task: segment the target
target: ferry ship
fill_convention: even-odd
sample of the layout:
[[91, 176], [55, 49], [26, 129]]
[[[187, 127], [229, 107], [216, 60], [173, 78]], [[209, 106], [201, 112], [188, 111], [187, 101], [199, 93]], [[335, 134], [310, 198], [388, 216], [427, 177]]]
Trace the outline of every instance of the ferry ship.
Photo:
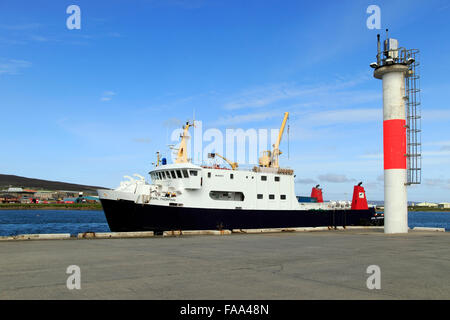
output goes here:
[[295, 191], [294, 171], [289, 168], [280, 168], [279, 163], [280, 152], [279, 147], [289, 113], [286, 112], [273, 150], [265, 151], [259, 159], [259, 164], [250, 169], [241, 169], [238, 164], [216, 153], [208, 156], [221, 158], [229, 165], [225, 167], [219, 165], [207, 166], [192, 164], [188, 158], [187, 143], [189, 129], [195, 122], [187, 122], [183, 129], [175, 163], [170, 164], [158, 154], [155, 168], [149, 172], [152, 182], [148, 183], [143, 176], [135, 174], [135, 178], [128, 176], [115, 190], [99, 189], [98, 194], [111, 232], [136, 231], [153, 231], [157, 234], [167, 231], [190, 230], [221, 230], [308, 227], [328, 226], [329, 227], [380, 224], [380, 219], [376, 217], [375, 207], [368, 207], [365, 191], [361, 183], [354, 187], [353, 199], [351, 203], [347, 201], [333, 201], [323, 202], [322, 191], [318, 186], [312, 188], [311, 198], [297, 197]]

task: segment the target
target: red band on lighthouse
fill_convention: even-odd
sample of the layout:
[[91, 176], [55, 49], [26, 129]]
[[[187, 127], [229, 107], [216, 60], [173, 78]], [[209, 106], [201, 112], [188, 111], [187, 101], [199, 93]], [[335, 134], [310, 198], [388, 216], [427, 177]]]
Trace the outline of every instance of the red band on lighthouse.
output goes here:
[[384, 169], [407, 169], [406, 150], [406, 121], [403, 119], [393, 119], [391, 120], [385, 120], [383, 123], [384, 149]]

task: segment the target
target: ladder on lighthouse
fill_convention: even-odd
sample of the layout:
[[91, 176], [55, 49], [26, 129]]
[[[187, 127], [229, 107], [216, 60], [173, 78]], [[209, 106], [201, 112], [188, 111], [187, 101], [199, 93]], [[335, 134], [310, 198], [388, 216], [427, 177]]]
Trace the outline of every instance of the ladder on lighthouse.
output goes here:
[[420, 64], [419, 59], [419, 50], [415, 49], [411, 49], [407, 50], [402, 50], [401, 55], [405, 62], [406, 61], [411, 58], [415, 61], [408, 65], [409, 69], [405, 78], [405, 102], [406, 114], [407, 136], [407, 185], [417, 184], [421, 184], [421, 169], [422, 165], [421, 156], [421, 114], [420, 83], [420, 77], [419, 68]]

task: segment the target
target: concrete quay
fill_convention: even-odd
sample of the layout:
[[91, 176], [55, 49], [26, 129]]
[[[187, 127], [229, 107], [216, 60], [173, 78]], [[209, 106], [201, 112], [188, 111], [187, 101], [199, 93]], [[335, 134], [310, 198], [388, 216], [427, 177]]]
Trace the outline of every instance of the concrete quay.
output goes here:
[[[249, 234], [235, 233], [224, 236], [199, 235], [138, 238], [86, 238], [73, 241], [67, 240], [0, 241], [0, 299], [450, 299], [450, 232], [442, 232], [411, 230], [408, 234], [386, 235], [382, 229], [349, 229], [308, 232], [256, 233]], [[78, 265], [81, 271], [81, 289], [68, 290], [66, 283], [69, 276], [66, 272], [69, 265]], [[371, 264], [379, 266], [381, 273], [381, 289], [368, 290], [366, 282], [369, 275], [366, 271]]]

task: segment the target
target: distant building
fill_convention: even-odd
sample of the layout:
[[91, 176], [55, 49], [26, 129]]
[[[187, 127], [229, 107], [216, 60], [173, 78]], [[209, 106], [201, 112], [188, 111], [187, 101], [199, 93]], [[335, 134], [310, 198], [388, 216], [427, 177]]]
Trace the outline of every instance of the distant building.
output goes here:
[[450, 203], [448, 203], [442, 202], [444, 203], [439, 203], [438, 206], [439, 208], [444, 209], [450, 209]]
[[21, 200], [17, 197], [6, 193], [1, 193], [0, 191], [0, 203], [19, 203], [20, 201]]
[[100, 202], [99, 197], [97, 196], [82, 196], [80, 197], [65, 198], [63, 201], [67, 204], [80, 203], [96, 203]]
[[9, 187], [8, 190], [3, 190], [10, 193], [20, 193], [24, 191], [23, 188], [21, 188]]
[[57, 200], [57, 192], [49, 191], [38, 191], [34, 194], [34, 198], [44, 201], [55, 200]]
[[416, 204], [416, 206], [421, 207], [438, 207], [438, 204], [434, 203], [423, 202], [421, 203]]
[[0, 203], [56, 203], [60, 202], [64, 203], [64, 199], [70, 197], [74, 197], [73, 202], [65, 202], [68, 203], [74, 203], [78, 202], [89, 203], [99, 202], [98, 197], [84, 196], [83, 192], [77, 191], [67, 191], [61, 190], [57, 191], [43, 190], [35, 190], [18, 187], [10, 187], [5, 190], [0, 190]]

